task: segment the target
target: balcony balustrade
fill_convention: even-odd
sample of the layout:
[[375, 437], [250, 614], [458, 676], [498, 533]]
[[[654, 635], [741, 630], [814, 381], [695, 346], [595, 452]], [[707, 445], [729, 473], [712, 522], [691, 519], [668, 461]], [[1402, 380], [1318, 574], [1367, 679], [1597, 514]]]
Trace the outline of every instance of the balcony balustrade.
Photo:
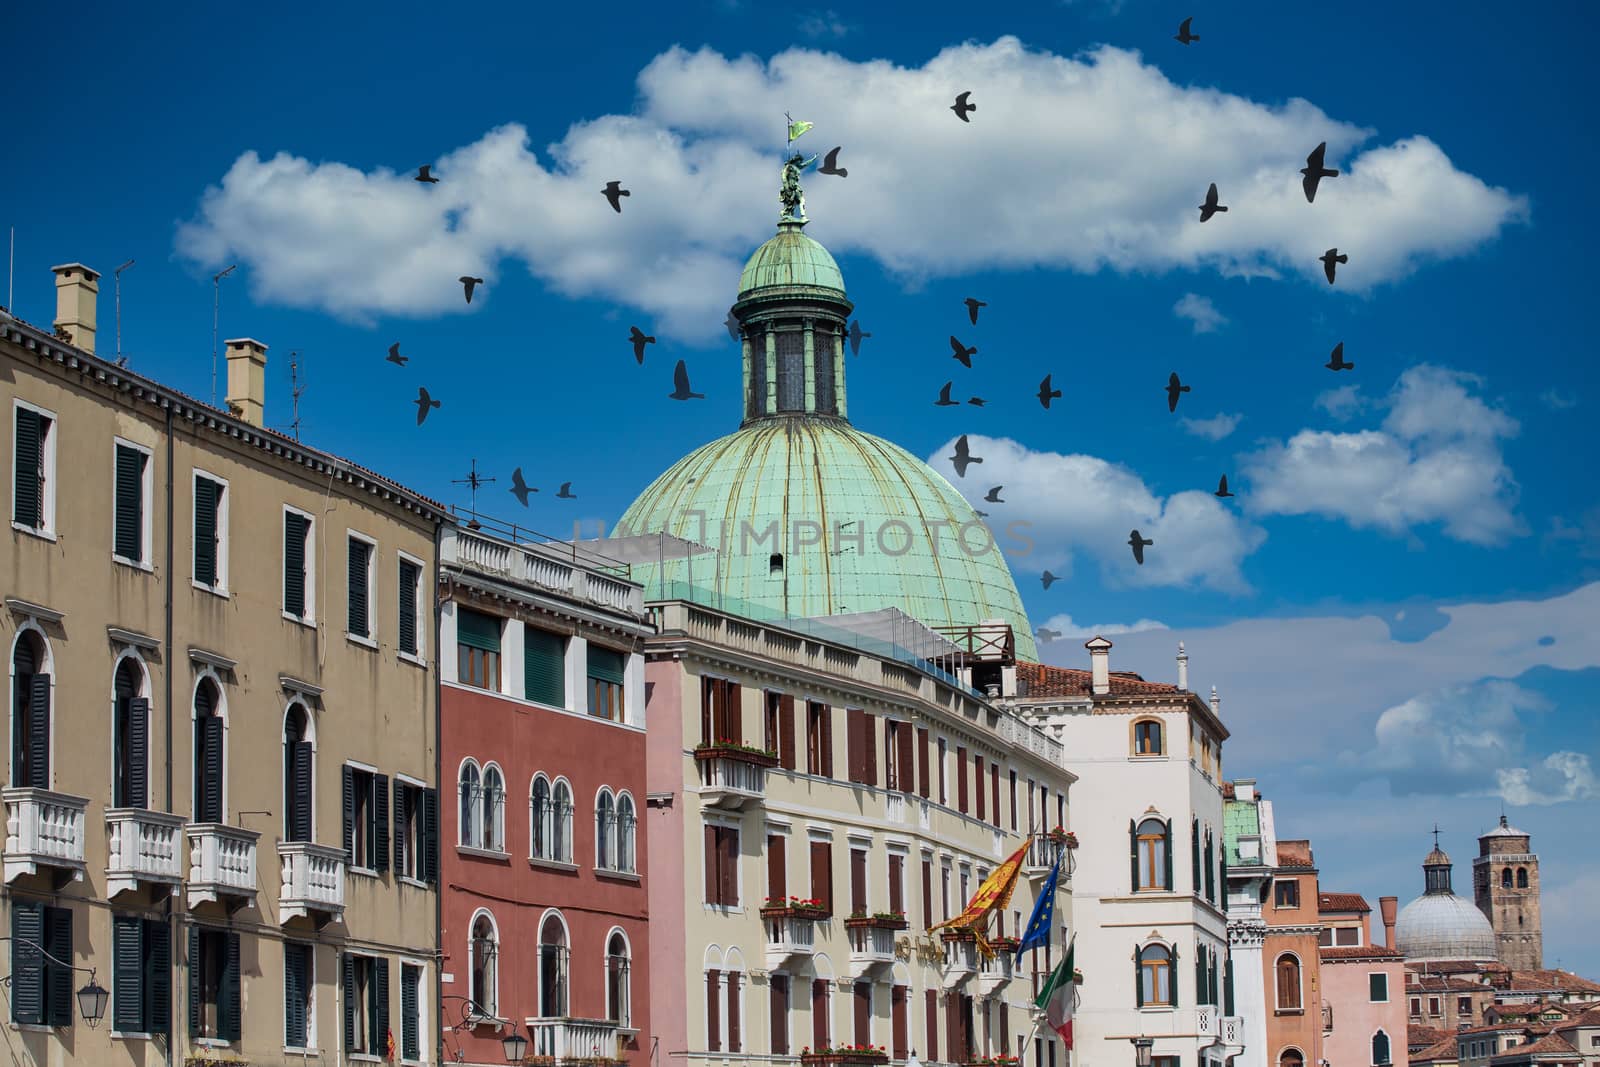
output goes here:
[[1007, 986], [1014, 976], [1016, 944], [1011, 938], [991, 940], [991, 946], [995, 951], [995, 955], [989, 959], [980, 959], [979, 964], [978, 979], [980, 996], [991, 997]]
[[877, 917], [853, 917], [844, 921], [850, 945], [850, 961], [851, 977], [859, 979], [892, 967], [895, 959], [895, 934], [907, 927], [906, 920]]
[[941, 968], [942, 986], [945, 990], [953, 990], [960, 986], [977, 973], [977, 950], [975, 937], [969, 930], [949, 930], [941, 934], [944, 952], [944, 960]]
[[308, 842], [279, 842], [278, 849], [280, 861], [281, 884], [279, 900], [279, 920], [281, 925], [296, 917], [307, 917], [321, 922], [342, 920], [345, 902], [346, 854], [342, 849]]
[[780, 968], [790, 961], [803, 961], [811, 958], [815, 950], [815, 924], [821, 913], [813, 911], [789, 908], [764, 908], [761, 913], [766, 931], [766, 953], [767, 967], [775, 969]]
[[694, 755], [700, 771], [702, 803], [707, 806], [727, 810], [742, 810], [763, 801], [766, 771], [778, 763], [777, 756], [755, 750], [727, 745], [710, 745], [697, 748]]
[[107, 895], [112, 896], [136, 889], [142, 883], [171, 887], [173, 892], [183, 882], [184, 840], [184, 818], [163, 812], [133, 808], [108, 809], [105, 816], [108, 836]]
[[525, 1020], [531, 1039], [530, 1056], [552, 1058], [557, 1065], [573, 1060], [619, 1059], [619, 1025], [615, 1022], [604, 1020], [529, 1017]]
[[12, 788], [0, 791], [6, 810], [6, 837], [3, 865], [5, 883], [10, 883], [23, 875], [31, 875], [44, 868], [70, 880], [82, 880], [85, 868], [85, 828], [88, 799], [36, 788]]
[[221, 902], [229, 905], [253, 903], [257, 892], [257, 845], [259, 833], [218, 823], [203, 823], [188, 826], [185, 832], [189, 845], [188, 902], [190, 906], [207, 902]]

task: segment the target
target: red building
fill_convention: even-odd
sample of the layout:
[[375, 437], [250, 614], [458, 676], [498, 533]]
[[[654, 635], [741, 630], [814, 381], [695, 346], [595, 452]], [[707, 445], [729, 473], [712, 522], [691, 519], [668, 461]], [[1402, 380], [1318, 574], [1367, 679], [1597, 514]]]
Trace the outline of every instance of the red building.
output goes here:
[[644, 813], [645, 754], [642, 638], [650, 629], [640, 587], [625, 580], [625, 568], [567, 545], [518, 543], [480, 529], [447, 529], [440, 553], [441, 801], [441, 1027], [447, 1060], [504, 1067], [509, 1037], [526, 1039], [526, 1056], [566, 1061], [613, 1060], [646, 1067], [650, 1051]]

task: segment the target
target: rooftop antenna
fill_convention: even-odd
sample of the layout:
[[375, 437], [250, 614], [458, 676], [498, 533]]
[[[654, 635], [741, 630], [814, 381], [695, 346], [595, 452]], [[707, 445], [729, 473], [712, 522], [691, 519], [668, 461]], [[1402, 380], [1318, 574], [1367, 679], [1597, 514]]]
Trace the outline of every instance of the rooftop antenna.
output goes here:
[[217, 355], [218, 319], [220, 296], [220, 280], [235, 270], [238, 264], [233, 264], [213, 276], [214, 288], [213, 354], [211, 400], [212, 406], [215, 407], [217, 402]]
[[120, 275], [135, 264], [135, 260], [131, 259], [115, 269], [114, 275], [116, 333], [116, 365], [121, 366], [126, 366], [126, 360], [121, 351], [121, 343], [120, 286]]
[[7, 310], [13, 310], [14, 263], [15, 229], [14, 224], [10, 228], [10, 246], [8, 272], [8, 294], [6, 306]]
[[299, 355], [298, 351], [291, 351], [290, 358], [292, 420], [290, 424], [291, 432], [296, 442], [300, 441], [299, 432], [301, 422], [299, 410], [299, 401], [306, 388], [301, 382], [298, 371], [299, 364], [298, 359]]
[[469, 486], [471, 491], [471, 519], [467, 525], [469, 529], [481, 529], [481, 524], [478, 520], [476, 512], [476, 493], [482, 485], [494, 482], [495, 478], [481, 476], [476, 470], [476, 462], [475, 457], [471, 463], [471, 468], [466, 478], [452, 480], [452, 484], [465, 484]]

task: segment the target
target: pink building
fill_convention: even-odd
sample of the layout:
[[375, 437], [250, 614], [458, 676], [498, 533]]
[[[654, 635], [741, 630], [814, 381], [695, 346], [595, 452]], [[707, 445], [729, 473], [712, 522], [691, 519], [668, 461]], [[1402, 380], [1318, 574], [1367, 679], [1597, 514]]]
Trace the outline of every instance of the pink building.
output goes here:
[[1323, 925], [1319, 954], [1324, 1004], [1323, 1056], [1326, 1067], [1409, 1067], [1406, 997], [1404, 958], [1391, 947], [1371, 942], [1369, 906], [1360, 895], [1348, 893], [1319, 893], [1319, 918]]

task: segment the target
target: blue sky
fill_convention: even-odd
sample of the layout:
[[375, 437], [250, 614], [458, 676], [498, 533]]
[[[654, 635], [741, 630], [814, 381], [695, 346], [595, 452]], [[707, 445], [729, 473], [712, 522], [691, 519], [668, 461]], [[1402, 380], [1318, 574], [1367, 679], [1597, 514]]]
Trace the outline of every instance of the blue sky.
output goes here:
[[[229, 8], [173, 4], [159, 21], [114, 5], [25, 5], [11, 16], [13, 84], [38, 90], [11, 100], [0, 226], [17, 226], [15, 312], [46, 325], [54, 309], [49, 265], [78, 259], [103, 272], [99, 352], [114, 351], [111, 270], [124, 260], [122, 343], [135, 368], [202, 398], [210, 393], [212, 272], [238, 261], [222, 289], [221, 333], [269, 343], [268, 424], [287, 426], [289, 352], [302, 353], [302, 436], [455, 503], [470, 460], [499, 478], [482, 507], [556, 534], [614, 519], [669, 460], [737, 425], [738, 353], [720, 328], [744, 256], [772, 230], [783, 110], [816, 122], [809, 151], [842, 144], [847, 180], [807, 174], [810, 234], [835, 251], [869, 340], [848, 367], [852, 421], [931, 459], [964, 432], [992, 454], [972, 499], [999, 481], [1042, 549], [1012, 563], [1033, 622], [1065, 631], [1112, 630], [1117, 666], [1168, 679], [1178, 638], [1189, 643], [1195, 683], [1223, 691], [1230, 774], [1255, 776], [1278, 805], [1281, 834], [1312, 837], [1329, 887], [1412, 897], [1435, 818], [1465, 886], [1473, 836], [1507, 807], [1545, 855], [1547, 958], [1589, 969], [1600, 941], [1578, 894], [1600, 871], [1593, 849], [1559, 849], [1561, 831], [1600, 815], [1593, 769], [1600, 668], [1600, 491], [1593, 337], [1577, 279], [1591, 275], [1597, 81], [1582, 51], [1600, 28], [1594, 5], [1552, 4], [1530, 20], [1486, 3], [1438, 13], [1362, 3], [1332, 13], [1114, 3], [784, 6], [695, 0], [540, 12], [492, 4]], [[1295, 171], [1319, 139], [1343, 174], [1305, 205]], [[674, 359], [687, 358], [703, 403], [666, 400]], [[939, 384], [951, 377], [990, 406], [932, 409]], [[503, 491], [515, 465], [543, 490], [524, 514]], [[1125, 530], [1136, 524], [1158, 540], [1144, 569], [1126, 560]], [[1200, 227], [1194, 209], [1213, 180], [1233, 210]], [[662, 338], [639, 369], [624, 339], [634, 322]], [[1330, 243], [1352, 258], [1330, 289], [1314, 256]], [[1086, 666], [1077, 635], [1043, 646], [1046, 660]], [[421, 383], [444, 402], [419, 431], [409, 402]], [[1172, 369], [1194, 387], [1171, 417], [1160, 389]], [[950, 332], [981, 349], [971, 373], [949, 360]], [[634, 189], [618, 217], [597, 194], [611, 177]], [[1031, 397], [1046, 370], [1066, 395], [1047, 413]], [[943, 109], [965, 88], [980, 107], [967, 127]], [[1336, 376], [1320, 367], [1339, 340], [1357, 369]], [[470, 271], [489, 281], [468, 309], [454, 278]], [[405, 176], [426, 161], [446, 180], [426, 189]], [[1202, 41], [1186, 49], [1170, 37], [1189, 14]], [[969, 294], [990, 302], [974, 328], [960, 303]], [[1208, 494], [1224, 472], [1239, 496], [1223, 505]], [[403, 371], [381, 359], [394, 340], [414, 361]], [[1042, 591], [1042, 567], [1070, 577]], [[578, 501], [551, 499], [571, 479]]]

